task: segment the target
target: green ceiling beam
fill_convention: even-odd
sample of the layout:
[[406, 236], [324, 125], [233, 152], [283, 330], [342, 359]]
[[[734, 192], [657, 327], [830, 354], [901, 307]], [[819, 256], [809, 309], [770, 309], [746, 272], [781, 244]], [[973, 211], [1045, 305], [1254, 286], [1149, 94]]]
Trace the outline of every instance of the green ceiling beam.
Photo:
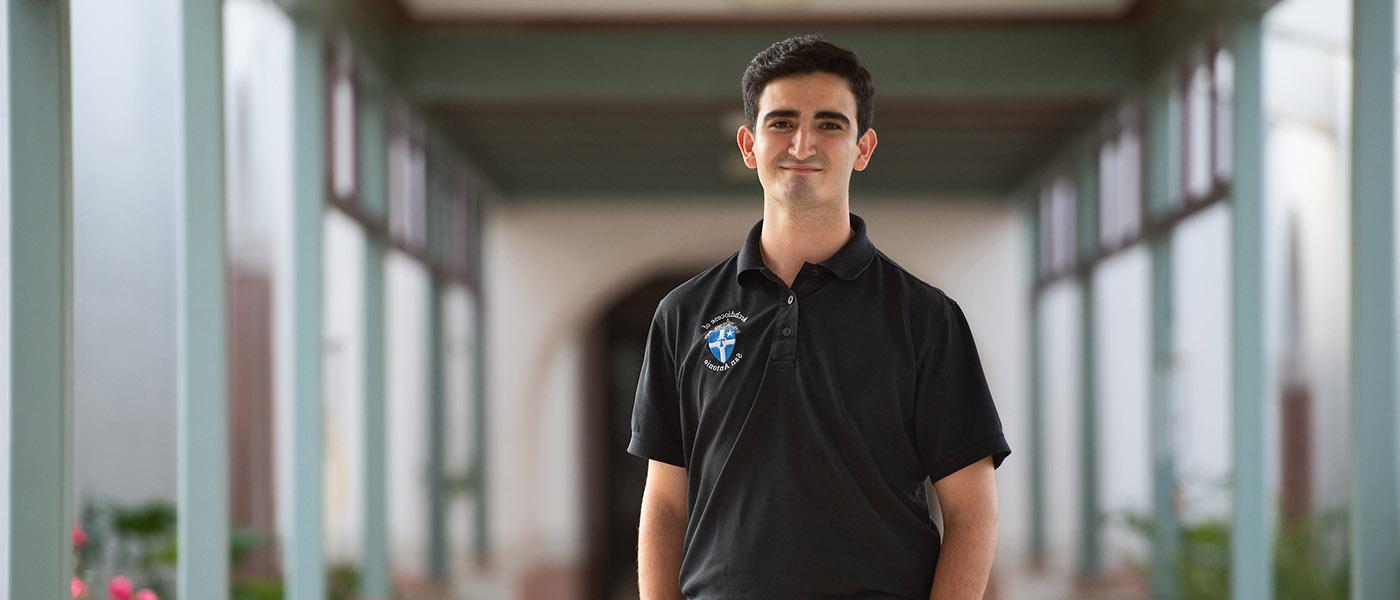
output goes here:
[[[738, 109], [739, 77], [751, 58], [772, 43], [799, 31], [754, 29], [719, 31], [708, 29], [618, 30], [527, 30], [503, 31], [463, 28], [425, 28], [400, 31], [396, 41], [395, 70], [408, 97], [419, 102], [554, 103], [587, 101], [732, 102]], [[970, 27], [935, 30], [838, 30], [826, 36], [831, 42], [854, 49], [873, 74], [879, 99], [998, 99], [1117, 98], [1131, 90], [1136, 80], [1138, 44], [1131, 26], [1116, 24], [1097, 25], [1043, 25]]]

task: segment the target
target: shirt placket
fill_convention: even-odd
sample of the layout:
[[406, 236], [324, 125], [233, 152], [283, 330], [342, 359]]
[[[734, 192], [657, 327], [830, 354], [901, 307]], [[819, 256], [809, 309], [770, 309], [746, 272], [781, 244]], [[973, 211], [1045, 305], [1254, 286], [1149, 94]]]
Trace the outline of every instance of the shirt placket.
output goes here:
[[[814, 288], [821, 279], [821, 271], [816, 267], [808, 265], [798, 273], [792, 288], [783, 285], [774, 331], [772, 366], [776, 368], [794, 368], [798, 343], [800, 310], [803, 296]], [[797, 290], [804, 290], [804, 294], [799, 294]]]
[[796, 352], [797, 328], [800, 304], [794, 291], [784, 287], [774, 328], [774, 336], [772, 366], [776, 368], [793, 368], [795, 364]]

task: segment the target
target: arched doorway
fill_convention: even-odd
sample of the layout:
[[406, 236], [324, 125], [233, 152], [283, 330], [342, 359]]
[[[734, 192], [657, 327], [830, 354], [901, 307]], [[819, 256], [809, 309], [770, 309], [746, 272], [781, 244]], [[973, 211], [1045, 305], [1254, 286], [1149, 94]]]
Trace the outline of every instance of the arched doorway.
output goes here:
[[637, 599], [636, 553], [641, 500], [647, 467], [646, 461], [626, 452], [630, 434], [631, 414], [649, 326], [659, 301], [670, 291], [704, 268], [698, 267], [691, 271], [670, 271], [656, 275], [618, 296], [616, 301], [604, 309], [589, 331], [590, 353], [601, 358], [606, 368], [587, 371], [583, 430], [586, 532], [587, 558], [587, 598], [595, 600]]

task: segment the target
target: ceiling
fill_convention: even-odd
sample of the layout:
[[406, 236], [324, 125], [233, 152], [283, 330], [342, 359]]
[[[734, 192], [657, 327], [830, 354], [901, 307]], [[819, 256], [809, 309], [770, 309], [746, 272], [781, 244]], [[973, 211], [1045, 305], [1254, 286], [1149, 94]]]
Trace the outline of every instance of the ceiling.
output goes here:
[[941, 17], [1014, 18], [1090, 17], [1115, 18], [1126, 15], [1134, 0], [764, 0], [400, 0], [407, 14], [420, 20], [457, 19], [469, 20], [486, 17], [573, 18], [625, 17], [632, 18], [703, 18], [769, 15], [830, 18], [889, 16], [934, 18]]
[[[757, 191], [757, 177], [741, 162], [734, 137], [742, 115], [726, 104], [666, 105], [455, 106], [444, 103], [431, 112], [461, 149], [507, 196], [530, 198], [579, 196], [670, 197], [743, 195]], [[1068, 138], [1091, 123], [1100, 105], [1089, 100], [991, 103], [951, 102], [879, 106], [874, 124], [883, 133], [869, 169], [852, 176], [852, 192], [898, 197], [927, 191], [963, 196], [1007, 194]]]
[[[686, 3], [627, 0], [400, 0], [407, 15], [395, 44], [397, 67], [409, 96], [510, 201], [572, 197], [619, 198], [751, 197], [758, 192], [756, 177], [740, 161], [733, 137], [743, 115], [737, 80], [751, 57], [770, 43], [796, 33], [821, 32], [831, 41], [855, 50], [873, 74], [877, 91], [874, 124], [881, 140], [869, 169], [852, 177], [852, 194], [863, 197], [1004, 197], [1014, 191], [1136, 83], [1138, 55], [1132, 16], [1146, 0], [872, 0], [857, 5], [829, 0], [704, 0]], [[776, 19], [771, 15], [798, 10], [805, 19]]]

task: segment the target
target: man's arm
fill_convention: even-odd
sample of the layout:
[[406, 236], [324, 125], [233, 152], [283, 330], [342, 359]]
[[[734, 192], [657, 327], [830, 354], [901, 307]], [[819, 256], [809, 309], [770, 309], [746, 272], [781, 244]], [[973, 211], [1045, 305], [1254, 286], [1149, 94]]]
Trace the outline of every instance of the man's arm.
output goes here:
[[931, 600], [982, 600], [995, 553], [997, 526], [997, 498], [992, 457], [988, 456], [937, 481], [934, 485], [943, 515], [944, 527], [941, 550], [930, 596]]
[[639, 592], [642, 600], [673, 600], [683, 598], [678, 581], [682, 558], [682, 547], [688, 520], [687, 469], [650, 459], [642, 503], [639, 529], [638, 562]]

